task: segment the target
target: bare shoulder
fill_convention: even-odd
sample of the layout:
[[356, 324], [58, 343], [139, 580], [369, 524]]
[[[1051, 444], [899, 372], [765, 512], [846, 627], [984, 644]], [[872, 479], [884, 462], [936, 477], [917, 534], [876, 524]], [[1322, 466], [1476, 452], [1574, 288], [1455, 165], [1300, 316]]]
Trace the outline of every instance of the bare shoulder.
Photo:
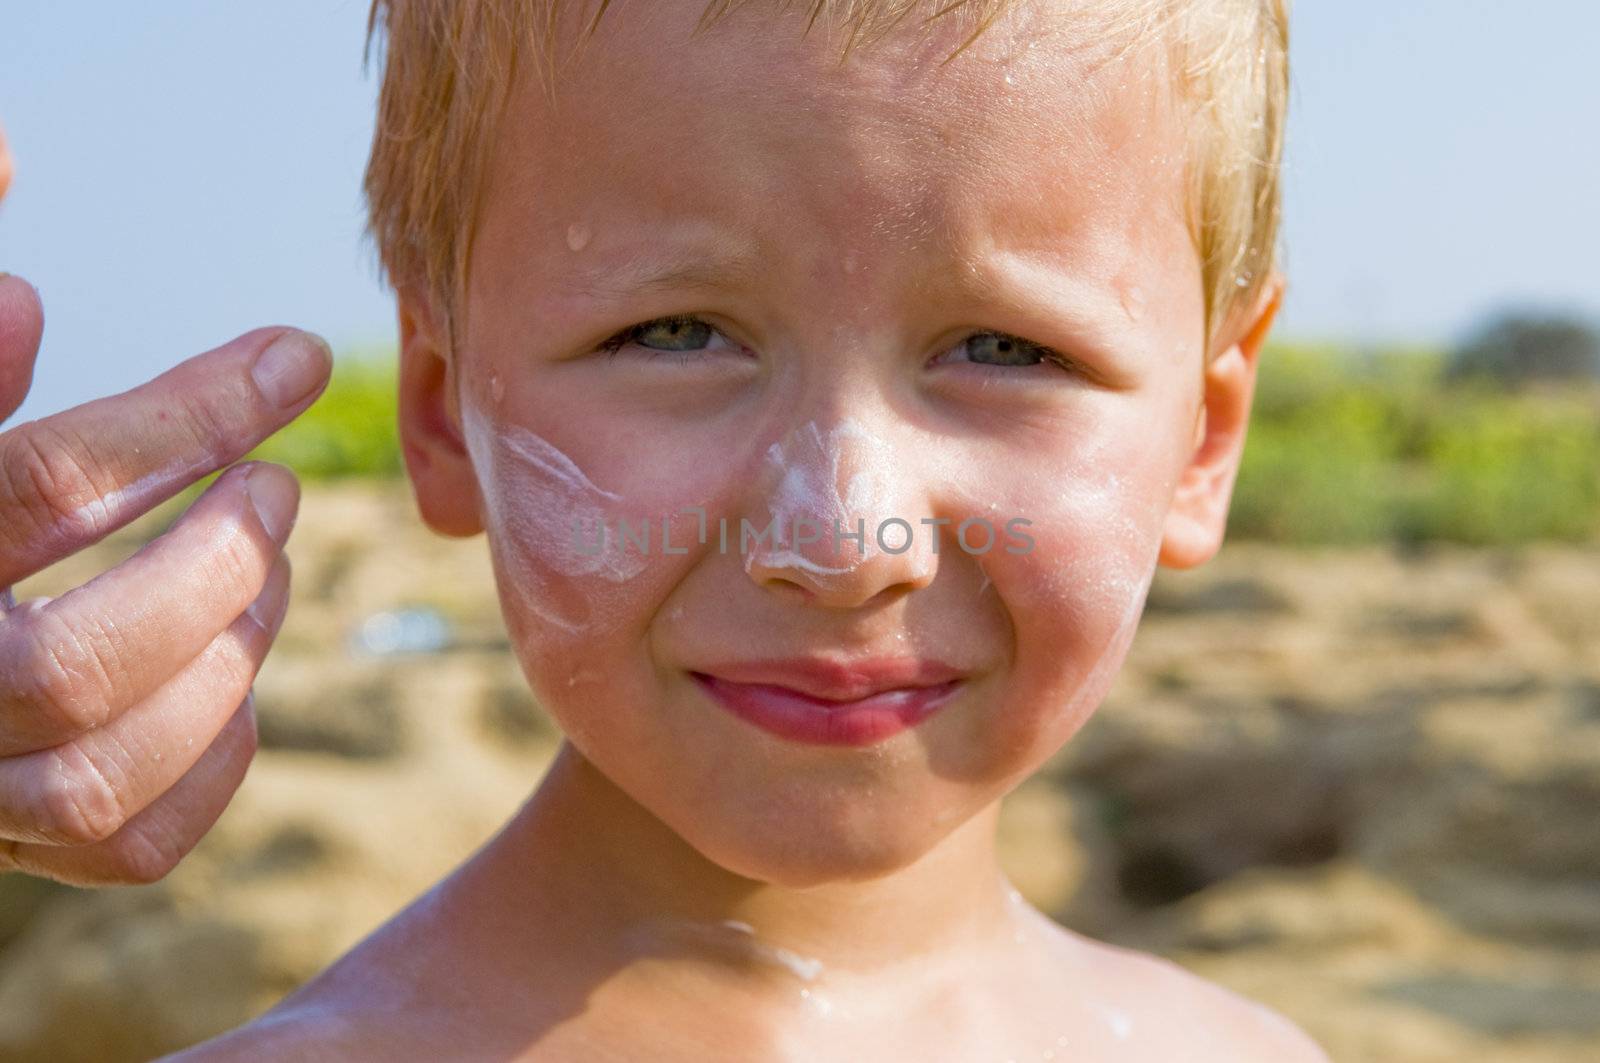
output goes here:
[[1141, 1039], [1162, 1042], [1161, 1052], [1181, 1052], [1185, 1058], [1243, 1063], [1331, 1063], [1328, 1054], [1301, 1028], [1277, 1011], [1198, 975], [1163, 957], [1129, 948], [1078, 937], [1096, 953], [1097, 960], [1107, 971], [1130, 1015], [1136, 1016]]
[[[437, 948], [454, 940], [449, 928], [438, 925], [437, 885], [367, 935], [327, 967], [251, 1022], [164, 1058], [158, 1063], [219, 1063], [249, 1060], [361, 1061], [415, 1058], [439, 1043], [461, 1047], [460, 1008], [451, 1009], [457, 981]], [[446, 987], [435, 993], [425, 992], [421, 986]]]
[[1199, 976], [1168, 960], [1151, 956], [1151, 962], [1168, 968], [1168, 977], [1185, 985], [1198, 1025], [1215, 1032], [1216, 1038], [1232, 1059], [1274, 1061], [1285, 1063], [1330, 1063], [1330, 1056], [1307, 1033], [1285, 1016], [1261, 1003]]
[[292, 1059], [318, 1063], [325, 1061], [392, 1058], [384, 1055], [385, 1047], [380, 1042], [381, 1031], [362, 1021], [359, 1015], [334, 1009], [314, 1006], [297, 1006], [276, 1009], [245, 1025], [160, 1059], [157, 1063], [226, 1063], [272, 1059]]
[[353, 1061], [410, 1058], [438, 1032], [428, 1026], [434, 1017], [387, 974], [395, 968], [373, 962], [381, 956], [384, 943], [382, 929], [251, 1022], [169, 1056], [158, 1063], [210, 1063], [286, 1059], [311, 1061]]

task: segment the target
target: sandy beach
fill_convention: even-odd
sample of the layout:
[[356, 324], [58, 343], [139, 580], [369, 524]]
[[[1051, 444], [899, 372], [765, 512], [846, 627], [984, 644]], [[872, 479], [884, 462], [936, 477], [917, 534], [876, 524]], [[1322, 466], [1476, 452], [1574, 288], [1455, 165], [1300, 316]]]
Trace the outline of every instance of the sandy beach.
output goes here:
[[[1196, 572], [1159, 572], [1126, 668], [1094, 720], [1004, 806], [1002, 846], [1016, 888], [1060, 922], [1094, 936], [1158, 952], [1289, 1014], [1342, 1061], [1574, 1061], [1600, 1059], [1600, 550], [1575, 547], [1297, 550], [1237, 542]], [[14, 874], [0, 879], [0, 1058], [16, 1061], [142, 1061], [247, 1021], [332, 960], [478, 847], [534, 789], [558, 736], [529, 694], [505, 642], [484, 540], [441, 540], [420, 525], [404, 484], [308, 485], [289, 552], [295, 581], [289, 618], [256, 686], [261, 749], [246, 781], [212, 833], [171, 876], [155, 885], [86, 891]], [[361, 655], [350, 642], [365, 618], [398, 608], [424, 608], [448, 624], [448, 645], [432, 653]], [[58, 593], [131, 553], [171, 517], [160, 511], [16, 589], [19, 598]]]

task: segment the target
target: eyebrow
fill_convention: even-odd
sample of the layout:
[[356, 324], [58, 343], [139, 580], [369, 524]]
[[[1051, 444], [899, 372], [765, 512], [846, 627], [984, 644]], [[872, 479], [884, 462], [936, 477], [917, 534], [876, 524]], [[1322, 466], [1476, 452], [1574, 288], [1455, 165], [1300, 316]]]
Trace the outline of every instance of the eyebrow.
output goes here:
[[[923, 294], [943, 303], [975, 301], [1053, 324], [1092, 353], [1091, 360], [1114, 366], [1125, 324], [1120, 320], [1121, 309], [1109, 295], [1070, 273], [1053, 267], [1036, 253], [1000, 253], [981, 258], [958, 258], [959, 270], [948, 270], [918, 285]], [[583, 298], [616, 302], [676, 290], [727, 290], [751, 283], [763, 259], [754, 245], [714, 242], [708, 245], [674, 248], [659, 256], [637, 253], [615, 268], [574, 271], [573, 290]]]
[[946, 282], [930, 285], [925, 290], [948, 299], [962, 298], [1012, 310], [1027, 311], [1082, 326], [1092, 325], [1109, 314], [1114, 321], [1121, 309], [1103, 287], [1037, 253], [997, 251], [982, 259], [965, 258], [960, 260], [961, 269], [943, 275]]
[[1068, 339], [1068, 355], [1083, 354], [1087, 369], [1113, 384], [1136, 365], [1129, 340], [1134, 332], [1119, 299], [1104, 286], [1069, 269], [1065, 269], [1034, 251], [1001, 252], [990, 255], [977, 269], [967, 269], [961, 279], [951, 287], [942, 289], [947, 299], [959, 298], [958, 293], [988, 305], [1042, 322]]
[[748, 281], [753, 277], [760, 258], [753, 250], [735, 251], [720, 255], [696, 249], [660, 258], [636, 257], [614, 269], [586, 271], [578, 274], [574, 282], [575, 289], [585, 296], [612, 299], [651, 294], [685, 288], [724, 288], [737, 286]]

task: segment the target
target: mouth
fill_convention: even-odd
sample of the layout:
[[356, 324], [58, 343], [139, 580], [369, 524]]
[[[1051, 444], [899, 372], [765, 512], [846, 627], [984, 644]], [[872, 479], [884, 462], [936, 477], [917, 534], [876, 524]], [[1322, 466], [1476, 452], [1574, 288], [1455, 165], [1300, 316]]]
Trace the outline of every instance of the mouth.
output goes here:
[[847, 662], [811, 658], [730, 663], [689, 674], [716, 704], [742, 719], [786, 740], [813, 745], [860, 746], [875, 744], [920, 723], [950, 701], [966, 681], [964, 673], [941, 662], [916, 659], [882, 659]]

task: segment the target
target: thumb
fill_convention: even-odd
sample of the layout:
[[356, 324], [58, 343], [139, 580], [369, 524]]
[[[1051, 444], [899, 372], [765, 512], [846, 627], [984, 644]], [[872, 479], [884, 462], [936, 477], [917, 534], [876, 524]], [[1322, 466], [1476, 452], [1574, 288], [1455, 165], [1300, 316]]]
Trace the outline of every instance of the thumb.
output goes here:
[[22, 403], [30, 388], [43, 328], [42, 305], [35, 288], [20, 277], [0, 272], [0, 422], [11, 416]]

